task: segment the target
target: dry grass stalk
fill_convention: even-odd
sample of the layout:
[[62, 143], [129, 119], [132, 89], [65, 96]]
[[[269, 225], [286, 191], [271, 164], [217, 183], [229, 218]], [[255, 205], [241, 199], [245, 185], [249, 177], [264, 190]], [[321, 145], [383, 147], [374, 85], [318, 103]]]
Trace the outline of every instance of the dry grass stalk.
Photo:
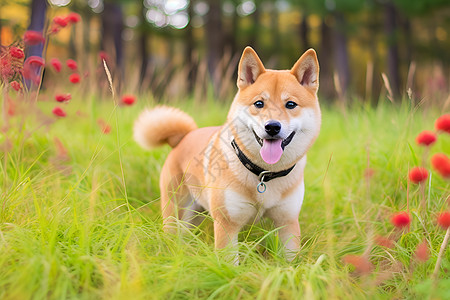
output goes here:
[[393, 97], [393, 92], [388, 78], [386, 74], [384, 73], [382, 73], [382, 77], [384, 85], [388, 93], [388, 98], [393, 104], [394, 95]]
[[373, 85], [373, 79], [374, 65], [372, 61], [368, 61], [367, 63], [366, 78], [366, 96], [365, 94], [366, 101], [370, 100], [372, 95]]
[[[415, 61], [412, 61], [410, 64], [407, 77], [407, 82], [406, 89], [407, 91], [411, 91], [411, 95], [412, 93], [414, 81], [414, 77], [416, 69], [416, 65]], [[408, 93], [409, 95], [409, 92]], [[411, 96], [410, 97], [411, 99]]]
[[103, 60], [103, 64], [107, 77], [110, 89], [110, 90], [112, 94], [113, 99], [115, 99], [115, 91], [112, 80], [112, 77], [108, 67], [106, 63], [106, 60]]
[[344, 96], [340, 80], [339, 75], [337, 72], [334, 72], [333, 80], [334, 80], [335, 89], [341, 102], [342, 104], [344, 100]]
[[450, 96], [449, 94], [443, 106], [443, 110], [444, 112], [447, 111], [447, 110], [450, 105]]
[[441, 263], [443, 255], [448, 245], [449, 240], [450, 236], [450, 227], [448, 228], [447, 229], [446, 234], [442, 243], [437, 259], [434, 271], [432, 276], [434, 280], [436, 280], [438, 276]]

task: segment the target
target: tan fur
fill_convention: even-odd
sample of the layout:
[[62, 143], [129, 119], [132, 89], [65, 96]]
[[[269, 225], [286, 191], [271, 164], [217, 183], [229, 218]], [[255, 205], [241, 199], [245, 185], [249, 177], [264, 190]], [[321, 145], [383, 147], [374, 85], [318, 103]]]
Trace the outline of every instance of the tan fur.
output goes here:
[[162, 106], [158, 106], [151, 110], [144, 110], [135, 122], [134, 129], [134, 138], [144, 149], [151, 149], [162, 145], [166, 143], [173, 147], [175, 147], [187, 133], [188, 133], [198, 128], [195, 122], [189, 115], [178, 109], [172, 107]]
[[[178, 110], [165, 107], [144, 111], [135, 123], [134, 135], [137, 142], [147, 148], [167, 142], [174, 148], [169, 155], [162, 169], [160, 181], [161, 195], [161, 205], [165, 230], [170, 231], [179, 227], [180, 222], [189, 226], [197, 226], [202, 219], [194, 211], [209, 210], [214, 222], [215, 247], [219, 249], [237, 243], [238, 233], [245, 224], [257, 222], [260, 217], [267, 217], [273, 220], [276, 227], [279, 227], [280, 238], [285, 246], [287, 259], [291, 260], [296, 256], [300, 245], [300, 231], [298, 218], [303, 199], [304, 188], [303, 177], [306, 160], [306, 153], [316, 139], [320, 129], [321, 117], [317, 96], [319, 69], [317, 58], [314, 50], [310, 49], [296, 62], [291, 70], [279, 71], [265, 69], [255, 51], [248, 46], [244, 51], [239, 64], [237, 85], [239, 89], [231, 106], [226, 123], [220, 127], [209, 127], [197, 129], [194, 122], [190, 117]], [[279, 139], [286, 139], [289, 134], [295, 132], [293, 139], [285, 148], [279, 161], [272, 164], [265, 163], [260, 154], [261, 146], [253, 134], [266, 139], [264, 125], [269, 120], [275, 120], [283, 124]], [[277, 172], [296, 165], [289, 174], [266, 183], [267, 191], [261, 194], [255, 189], [259, 182], [258, 177], [242, 165], [230, 143], [234, 139], [242, 151], [253, 163], [266, 170]], [[292, 109], [285, 108], [288, 101], [292, 101], [299, 105]], [[253, 104], [257, 101], [264, 101], [264, 108], [259, 108]]]

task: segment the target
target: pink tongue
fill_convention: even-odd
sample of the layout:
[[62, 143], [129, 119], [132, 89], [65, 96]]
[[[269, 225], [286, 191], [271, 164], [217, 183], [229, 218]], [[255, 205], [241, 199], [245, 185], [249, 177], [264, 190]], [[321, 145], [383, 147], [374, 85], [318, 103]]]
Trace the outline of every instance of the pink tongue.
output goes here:
[[264, 139], [263, 141], [263, 145], [260, 151], [260, 154], [262, 158], [266, 163], [270, 164], [274, 164], [279, 161], [283, 152], [283, 150], [281, 147], [282, 139], [270, 140]]

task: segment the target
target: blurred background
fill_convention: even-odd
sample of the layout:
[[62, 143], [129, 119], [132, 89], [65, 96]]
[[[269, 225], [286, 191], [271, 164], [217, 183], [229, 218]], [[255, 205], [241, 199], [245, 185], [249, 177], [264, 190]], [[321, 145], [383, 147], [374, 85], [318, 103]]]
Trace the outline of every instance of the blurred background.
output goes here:
[[[87, 93], [107, 94], [108, 86], [100, 57], [105, 58], [113, 74], [116, 89], [121, 93], [149, 93], [158, 101], [184, 98], [192, 96], [199, 101], [207, 99], [228, 100], [236, 91], [236, 70], [240, 55], [245, 46], [250, 45], [257, 51], [267, 68], [289, 69], [306, 49], [313, 47], [317, 51], [321, 68], [319, 93], [322, 101], [376, 101], [386, 97], [392, 100], [408, 97], [415, 100], [442, 103], [449, 100], [450, 56], [450, 0], [211, 0], [29, 0], [2, 0], [0, 5], [1, 43], [5, 45], [18, 42], [27, 28], [32, 29], [34, 19], [44, 18], [47, 30], [53, 18], [73, 11], [81, 15], [82, 20], [79, 24], [64, 29], [56, 35], [49, 36], [43, 56], [48, 60], [55, 56], [62, 60], [71, 58], [77, 61], [82, 74], [86, 79], [83, 88]], [[48, 88], [57, 75], [46, 71], [43, 87]]]

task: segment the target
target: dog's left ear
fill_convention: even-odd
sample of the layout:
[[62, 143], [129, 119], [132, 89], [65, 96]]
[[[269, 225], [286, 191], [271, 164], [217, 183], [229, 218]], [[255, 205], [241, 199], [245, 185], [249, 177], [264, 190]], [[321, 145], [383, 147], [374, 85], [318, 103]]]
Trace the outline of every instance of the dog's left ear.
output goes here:
[[237, 85], [239, 89], [244, 88], [254, 83], [259, 75], [265, 72], [265, 68], [263, 64], [255, 51], [250, 47], [246, 47], [244, 50], [239, 63]]
[[316, 94], [319, 86], [319, 65], [316, 53], [313, 49], [309, 49], [304, 53], [294, 65], [291, 70], [291, 73], [296, 77], [300, 84], [306, 88], [311, 90]]

